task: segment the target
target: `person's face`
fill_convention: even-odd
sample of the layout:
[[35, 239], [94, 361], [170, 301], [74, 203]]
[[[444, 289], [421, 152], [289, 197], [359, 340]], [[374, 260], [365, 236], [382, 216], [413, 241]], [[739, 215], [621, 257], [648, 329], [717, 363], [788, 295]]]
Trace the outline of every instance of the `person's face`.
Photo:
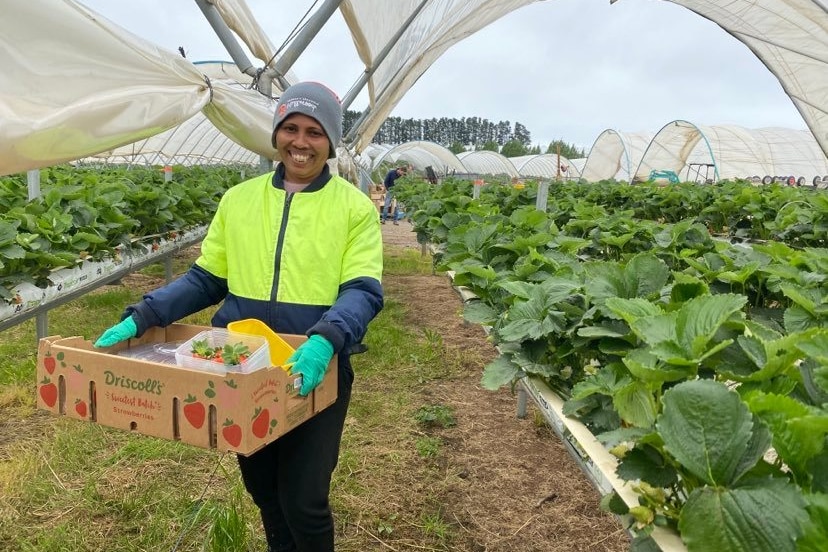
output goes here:
[[302, 114], [296, 113], [291, 115], [281, 124], [276, 132], [276, 148], [280, 153], [282, 161], [285, 167], [285, 181], [303, 184], [309, 183], [321, 173], [328, 157], [330, 144], [326, 134], [321, 125], [315, 119]]

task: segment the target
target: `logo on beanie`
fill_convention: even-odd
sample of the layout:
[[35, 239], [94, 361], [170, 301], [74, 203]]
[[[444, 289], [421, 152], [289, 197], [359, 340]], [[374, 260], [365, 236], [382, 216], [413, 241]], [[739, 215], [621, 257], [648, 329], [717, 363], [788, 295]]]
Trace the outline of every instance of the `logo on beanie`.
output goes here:
[[284, 118], [288, 112], [315, 113], [319, 106], [319, 102], [305, 97], [290, 98], [286, 102], [279, 106], [278, 113], [279, 119]]

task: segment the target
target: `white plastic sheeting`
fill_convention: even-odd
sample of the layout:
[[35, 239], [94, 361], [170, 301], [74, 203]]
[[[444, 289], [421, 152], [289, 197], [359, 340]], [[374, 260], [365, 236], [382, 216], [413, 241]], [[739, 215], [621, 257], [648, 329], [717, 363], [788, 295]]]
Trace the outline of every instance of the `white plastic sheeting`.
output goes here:
[[651, 133], [622, 133], [608, 128], [600, 134], [591, 148], [581, 174], [582, 179], [592, 182], [609, 179], [614, 179], [620, 181], [628, 181], [638, 165], [653, 136]]
[[828, 160], [809, 131], [777, 128], [749, 129], [736, 126], [698, 126], [687, 121], [678, 120], [665, 125], [654, 137], [643, 156], [635, 174], [635, 180], [647, 180], [652, 170], [670, 170], [679, 175], [682, 180], [692, 180], [750, 178], [754, 176], [786, 176], [803, 177], [810, 183], [814, 177], [828, 173]]
[[507, 175], [511, 177], [516, 177], [520, 176], [518, 171], [508, 158], [497, 152], [484, 150], [479, 151], [461, 152], [457, 156], [465, 168], [465, 172], [476, 174], [503, 175]]
[[801, 114], [824, 153], [828, 156], [828, 4], [823, 0], [689, 0], [669, 0], [710, 19], [747, 46], [768, 68], [779, 80], [783, 88]]
[[270, 143], [272, 109], [268, 100], [253, 90], [240, 90], [235, 82], [207, 78], [194, 64], [179, 55], [160, 48], [134, 35], [72, 0], [30, 0], [16, 3], [0, 20], [0, 49], [4, 54], [0, 62], [0, 174], [14, 173], [82, 158], [138, 142], [179, 125], [201, 112], [226, 135], [249, 150], [274, 159], [277, 155]]
[[[358, 53], [366, 68], [376, 68], [368, 81], [370, 111], [361, 124], [352, 146], [360, 152], [370, 141], [389, 114], [410, 88], [441, 55], [453, 45], [514, 10], [538, 0], [345, 0], [339, 8], [350, 30]], [[384, 49], [394, 43], [387, 57], [378, 62]], [[395, 36], [401, 28], [405, 29], [400, 37], [394, 42]], [[407, 28], [404, 24], [413, 17], [413, 21]]]
[[508, 158], [522, 177], [531, 177], [547, 179], [554, 179], [558, 178], [566, 180], [571, 179], [578, 179], [580, 176], [580, 170], [567, 158], [553, 153], [544, 154], [530, 155]]
[[[22, 171], [113, 150], [168, 130], [201, 113], [233, 141], [261, 156], [276, 158], [270, 142], [272, 103], [253, 90], [241, 90], [221, 79], [207, 79], [191, 62], [135, 36], [71, 0], [30, 0], [11, 3], [0, 23], [0, 174]], [[446, 49], [499, 18], [536, 0], [345, 0], [339, 7], [368, 74], [369, 104], [365, 118], [360, 121], [351, 149], [358, 153], [368, 145], [378, 128], [413, 84]], [[775, 75], [800, 112], [823, 152], [828, 152], [828, 9], [824, 0], [671, 0], [713, 21], [749, 47]], [[208, 0], [264, 66], [273, 59], [273, 48], [244, 0]], [[586, 165], [584, 178], [628, 178], [637, 165], [634, 145], [622, 141], [616, 155], [599, 163], [595, 155]], [[614, 161], [617, 171], [608, 176]]]
[[[220, 131], [203, 113], [199, 112], [183, 123], [164, 132], [140, 141], [97, 154], [93, 157], [99, 159], [106, 158], [112, 163], [161, 165], [185, 165], [233, 163], [255, 164], [259, 162], [259, 155], [234, 142]], [[232, 63], [216, 61], [214, 62], [196, 62], [195, 67], [211, 80], [223, 80], [230, 84], [243, 82], [246, 77]], [[268, 109], [268, 100], [263, 97], [254, 100], [260, 102], [263, 109]]]
[[379, 167], [383, 162], [394, 164], [406, 163], [418, 170], [423, 170], [430, 165], [438, 175], [451, 174], [455, 172], [466, 172], [463, 163], [449, 150], [443, 146], [433, 142], [423, 141], [414, 141], [402, 144], [386, 150], [373, 158], [373, 168]]

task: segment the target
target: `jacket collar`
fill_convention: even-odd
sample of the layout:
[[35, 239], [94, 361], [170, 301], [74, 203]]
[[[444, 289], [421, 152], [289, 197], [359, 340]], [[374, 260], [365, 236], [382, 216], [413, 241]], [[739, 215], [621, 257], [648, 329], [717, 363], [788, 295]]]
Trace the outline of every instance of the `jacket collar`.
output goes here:
[[[331, 179], [330, 169], [326, 162], [321, 172], [301, 193], [312, 192], [319, 190]], [[284, 190], [284, 184], [285, 168], [284, 164], [280, 162], [273, 173], [272, 184], [275, 188]]]

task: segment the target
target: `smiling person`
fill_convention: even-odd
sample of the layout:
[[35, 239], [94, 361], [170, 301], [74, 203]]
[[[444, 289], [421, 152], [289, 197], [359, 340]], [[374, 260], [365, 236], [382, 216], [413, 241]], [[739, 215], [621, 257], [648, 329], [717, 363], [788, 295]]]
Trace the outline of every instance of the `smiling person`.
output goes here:
[[103, 348], [144, 333], [151, 326], [166, 326], [188, 315], [223, 301], [212, 320], [212, 326], [224, 327], [232, 321], [256, 317], [279, 333], [307, 335], [308, 339], [289, 360], [292, 372], [304, 376], [300, 395], [307, 395], [322, 379], [333, 354], [338, 353], [338, 398], [334, 404], [251, 456], [237, 456], [244, 483], [260, 512], [270, 552], [326, 552], [334, 550], [334, 524], [329, 502], [331, 476], [336, 464], [354, 376], [350, 352], [363, 339], [369, 323], [383, 307], [382, 273], [382, 241], [378, 213], [369, 197], [343, 178], [331, 174], [326, 160], [335, 157], [342, 133], [342, 107], [336, 95], [321, 83], [303, 82], [287, 88], [277, 103], [271, 140], [281, 159], [274, 171], [236, 185], [224, 194], [201, 247], [201, 255], [185, 274], [169, 284], [145, 295], [140, 302], [126, 308], [121, 322], [105, 331], [94, 345]]

